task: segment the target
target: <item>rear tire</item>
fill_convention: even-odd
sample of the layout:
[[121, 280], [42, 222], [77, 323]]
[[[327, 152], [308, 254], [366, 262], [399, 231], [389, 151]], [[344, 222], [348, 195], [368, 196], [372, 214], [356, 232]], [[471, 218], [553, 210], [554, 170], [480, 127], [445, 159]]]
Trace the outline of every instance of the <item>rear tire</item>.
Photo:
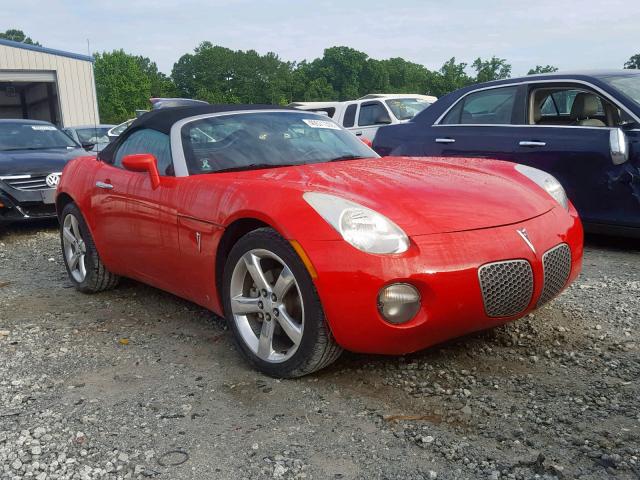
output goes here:
[[310, 275], [290, 243], [271, 228], [260, 228], [245, 235], [234, 245], [226, 261], [223, 278], [223, 302], [226, 318], [239, 348], [244, 355], [257, 369], [270, 376], [286, 378], [300, 377], [321, 369], [336, 361], [343, 349], [335, 342], [325, 318], [320, 300]]
[[113, 288], [119, 283], [119, 277], [108, 270], [101, 261], [88, 227], [79, 209], [75, 203], [71, 202], [64, 207], [60, 219], [60, 234], [63, 258], [69, 278], [77, 290], [86, 293], [95, 293]]

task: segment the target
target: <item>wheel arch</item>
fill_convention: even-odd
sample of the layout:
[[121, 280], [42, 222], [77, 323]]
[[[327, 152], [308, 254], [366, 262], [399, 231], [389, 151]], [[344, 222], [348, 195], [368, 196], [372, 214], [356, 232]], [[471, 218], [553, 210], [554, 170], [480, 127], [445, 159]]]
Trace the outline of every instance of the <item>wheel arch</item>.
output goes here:
[[234, 245], [245, 235], [255, 230], [262, 228], [271, 228], [277, 231], [276, 228], [262, 220], [252, 217], [244, 217], [233, 220], [226, 228], [217, 246], [215, 260], [215, 274], [216, 290], [219, 304], [222, 310], [224, 310], [222, 299], [222, 283], [225, 264], [229, 254]]
[[55, 203], [56, 207], [56, 212], [59, 219], [61, 215], [64, 208], [70, 203], [75, 203], [74, 199], [69, 194], [65, 192], [60, 192], [56, 197]]

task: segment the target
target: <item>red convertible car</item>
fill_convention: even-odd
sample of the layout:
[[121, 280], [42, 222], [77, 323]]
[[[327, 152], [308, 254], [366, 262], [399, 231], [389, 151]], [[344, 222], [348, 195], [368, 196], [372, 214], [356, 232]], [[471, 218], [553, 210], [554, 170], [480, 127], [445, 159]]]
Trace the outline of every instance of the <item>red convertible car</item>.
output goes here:
[[451, 338], [515, 320], [554, 297], [579, 274], [583, 251], [581, 222], [559, 183], [552, 176], [537, 169], [504, 162], [468, 159], [378, 157], [368, 146], [327, 118], [313, 113], [268, 106], [208, 105], [155, 110], [136, 120], [127, 131], [95, 157], [77, 158], [64, 168], [56, 200], [60, 220], [62, 249], [70, 279], [81, 292], [95, 292], [116, 286], [119, 276], [131, 277], [190, 300], [226, 317], [241, 352], [260, 370], [273, 376], [294, 377], [313, 372], [333, 362], [343, 350], [403, 355]]

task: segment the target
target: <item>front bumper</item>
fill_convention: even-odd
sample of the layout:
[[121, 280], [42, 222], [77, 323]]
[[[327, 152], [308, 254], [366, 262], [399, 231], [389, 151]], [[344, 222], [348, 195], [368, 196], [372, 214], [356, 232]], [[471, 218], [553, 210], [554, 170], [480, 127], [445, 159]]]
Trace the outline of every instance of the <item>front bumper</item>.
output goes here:
[[[583, 228], [573, 206], [569, 215], [559, 207], [538, 217], [518, 224], [463, 232], [436, 234], [411, 237], [412, 246], [405, 254], [394, 256], [369, 255], [357, 250], [342, 241], [307, 241], [303, 246], [318, 273], [315, 283], [320, 296], [326, 317], [337, 342], [347, 350], [366, 353], [401, 354], [413, 352], [462, 335], [496, 326], [520, 318], [535, 309], [544, 289], [544, 274], [542, 260], [544, 253], [563, 243], [567, 244], [571, 251], [570, 274], [564, 288], [572, 282], [580, 272], [583, 253]], [[526, 308], [517, 314], [503, 317], [492, 317], [487, 315], [478, 273], [480, 267], [489, 263], [515, 259], [525, 260], [530, 264], [533, 275], [533, 292]], [[380, 287], [395, 282], [407, 282], [417, 287], [421, 295], [421, 309], [411, 321], [398, 325], [387, 323], [378, 312], [376, 301]], [[516, 231], [524, 227], [536, 252], [534, 252]]]
[[0, 222], [5, 222], [26, 221], [44, 218], [52, 218], [56, 217], [55, 203], [53, 203], [55, 193], [55, 189], [27, 191], [19, 190], [11, 187], [0, 181]]

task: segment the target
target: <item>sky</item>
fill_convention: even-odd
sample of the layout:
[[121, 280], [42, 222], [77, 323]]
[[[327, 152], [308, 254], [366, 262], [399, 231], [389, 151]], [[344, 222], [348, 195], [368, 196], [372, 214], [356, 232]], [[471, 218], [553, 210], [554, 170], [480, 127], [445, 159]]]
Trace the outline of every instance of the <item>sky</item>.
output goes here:
[[447, 1], [421, 0], [234, 0], [117, 0], [23, 0], [1, 3], [0, 31], [12, 28], [20, 29], [46, 47], [87, 54], [87, 38], [92, 52], [110, 51], [121, 48], [130, 53], [146, 56], [157, 63], [160, 70], [169, 74], [174, 63], [204, 40], [233, 49], [253, 49], [263, 54], [271, 51], [288, 61], [311, 60], [320, 56], [326, 47], [344, 45], [360, 50], [377, 59], [401, 57], [437, 70], [450, 57], [471, 64], [476, 57], [489, 58], [494, 55], [506, 59], [513, 67], [512, 76], [526, 74], [531, 66], [552, 64], [563, 70], [601, 68], [621, 68], [628, 58], [640, 52], [640, 0], [451, 0]]

